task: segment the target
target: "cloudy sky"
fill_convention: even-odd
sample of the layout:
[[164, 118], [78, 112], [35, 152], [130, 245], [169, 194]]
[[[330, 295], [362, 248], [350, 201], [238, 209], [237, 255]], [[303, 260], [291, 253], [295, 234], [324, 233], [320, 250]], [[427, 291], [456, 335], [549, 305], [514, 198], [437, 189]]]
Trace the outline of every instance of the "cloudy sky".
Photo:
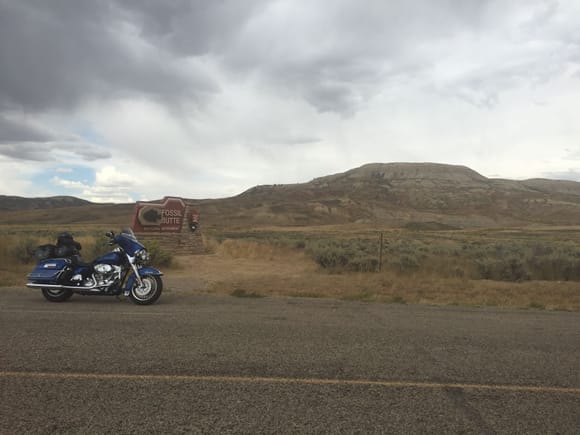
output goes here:
[[130, 201], [160, 198], [167, 195], [200, 198], [232, 196], [258, 184], [296, 183], [374, 162], [433, 162], [466, 165], [486, 176], [518, 179], [537, 177], [580, 180], [580, 0], [15, 0], [0, 0], [0, 194], [31, 196], [72, 195], [94, 201]]

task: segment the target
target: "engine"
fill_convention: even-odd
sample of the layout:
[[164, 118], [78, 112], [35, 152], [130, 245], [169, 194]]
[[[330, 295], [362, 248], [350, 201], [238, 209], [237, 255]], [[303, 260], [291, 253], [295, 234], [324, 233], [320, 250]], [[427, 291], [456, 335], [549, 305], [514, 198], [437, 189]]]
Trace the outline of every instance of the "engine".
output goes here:
[[98, 286], [107, 286], [111, 284], [116, 280], [121, 280], [122, 268], [118, 266], [107, 264], [95, 264], [94, 267], [94, 277], [96, 280]]

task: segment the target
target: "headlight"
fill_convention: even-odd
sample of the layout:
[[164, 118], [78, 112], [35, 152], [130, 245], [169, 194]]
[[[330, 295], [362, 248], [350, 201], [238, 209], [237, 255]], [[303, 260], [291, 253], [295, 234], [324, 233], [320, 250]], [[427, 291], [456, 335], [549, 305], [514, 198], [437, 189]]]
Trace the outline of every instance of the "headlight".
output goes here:
[[136, 252], [135, 256], [142, 262], [144, 263], [150, 260], [150, 256], [147, 250], [145, 249], [143, 249]]

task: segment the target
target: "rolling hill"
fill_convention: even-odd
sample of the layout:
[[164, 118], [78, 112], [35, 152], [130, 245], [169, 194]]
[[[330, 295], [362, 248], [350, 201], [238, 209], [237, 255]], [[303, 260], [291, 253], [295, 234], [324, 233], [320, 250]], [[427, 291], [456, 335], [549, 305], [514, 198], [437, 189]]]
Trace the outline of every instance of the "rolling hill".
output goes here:
[[13, 210], [46, 209], [82, 206], [92, 204], [88, 201], [70, 196], [60, 196], [40, 198], [24, 198], [16, 196], [12, 196], [0, 195], [0, 210]]
[[[415, 225], [462, 228], [534, 225], [578, 225], [580, 221], [580, 182], [539, 179], [520, 181], [487, 178], [464, 166], [424, 163], [372, 163], [346, 172], [317, 178], [307, 183], [256, 186], [234, 197], [221, 199], [187, 200], [199, 210], [203, 226], [225, 228], [254, 226], [291, 225], [361, 224], [391, 226]], [[75, 203], [74, 207], [40, 207], [41, 202], [35, 200], [36, 207], [27, 207], [25, 198], [19, 210], [7, 210], [5, 197], [0, 197], [0, 223], [36, 222], [67, 223], [105, 223], [113, 225], [126, 225], [130, 222], [133, 204], [100, 205]], [[48, 204], [57, 204], [51, 199]]]

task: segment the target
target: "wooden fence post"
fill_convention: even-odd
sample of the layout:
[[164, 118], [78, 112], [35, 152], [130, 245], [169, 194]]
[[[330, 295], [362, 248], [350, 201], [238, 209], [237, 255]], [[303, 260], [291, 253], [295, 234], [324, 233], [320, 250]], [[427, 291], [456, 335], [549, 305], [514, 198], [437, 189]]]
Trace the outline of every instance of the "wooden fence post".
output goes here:
[[383, 255], [384, 237], [383, 232], [380, 232], [380, 236], [379, 241], [380, 239], [379, 246], [379, 256], [378, 271], [380, 272], [382, 269]]

